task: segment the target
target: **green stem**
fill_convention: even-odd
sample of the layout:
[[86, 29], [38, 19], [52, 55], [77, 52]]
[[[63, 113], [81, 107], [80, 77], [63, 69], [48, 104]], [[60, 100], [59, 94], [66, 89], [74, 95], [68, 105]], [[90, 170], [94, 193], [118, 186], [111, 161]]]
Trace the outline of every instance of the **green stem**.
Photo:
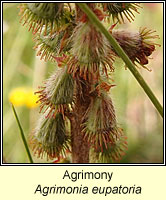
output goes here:
[[26, 139], [24, 135], [24, 133], [19, 120], [17, 114], [13, 105], [12, 106], [12, 107], [16, 120], [20, 130], [21, 135], [25, 148], [27, 152], [30, 163], [34, 163], [33, 162], [28, 146], [28, 145], [26, 141]]
[[99, 30], [103, 33], [110, 43], [111, 45], [119, 56], [120, 56], [136, 79], [147, 95], [150, 99], [153, 104], [160, 114], [162, 118], [163, 116], [163, 109], [160, 103], [153, 93], [152, 91], [143, 78], [129, 58], [121, 47], [118, 43], [107, 30], [99, 20], [96, 16], [86, 4], [87, 3], [77, 3], [84, 13], [86, 13], [89, 19], [97, 28]]

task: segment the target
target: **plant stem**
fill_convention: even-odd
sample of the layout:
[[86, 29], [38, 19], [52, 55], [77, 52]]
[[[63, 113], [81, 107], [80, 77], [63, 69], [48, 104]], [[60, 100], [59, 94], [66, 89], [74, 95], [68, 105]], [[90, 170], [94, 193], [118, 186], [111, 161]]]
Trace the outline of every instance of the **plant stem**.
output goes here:
[[33, 162], [28, 146], [28, 145], [26, 141], [26, 139], [21, 125], [16, 112], [14, 107], [12, 104], [12, 107], [16, 120], [20, 130], [21, 135], [25, 148], [28, 155], [28, 156], [30, 163], [34, 163]]
[[[89, 85], [87, 81], [85, 85], [85, 81], [80, 77], [79, 79], [75, 78], [75, 79], [77, 83], [76, 84], [78, 88], [76, 93], [76, 97], [75, 106], [73, 113], [74, 113], [72, 118], [70, 119], [71, 121], [71, 136], [72, 156], [72, 163], [89, 163], [89, 146], [88, 142], [84, 139], [83, 132], [82, 121], [85, 113], [90, 103], [90, 98], [89, 94], [90, 88], [90, 83]], [[82, 91], [81, 93], [79, 92]]]
[[[87, 142], [87, 141], [84, 140], [82, 132], [81, 122], [80, 117], [82, 117], [82, 114], [80, 113], [78, 113], [79, 118], [75, 117], [72, 119], [71, 126], [71, 137], [72, 155], [72, 163], [89, 163], [89, 146]], [[80, 112], [83, 109], [79, 109]]]
[[118, 43], [107, 30], [99, 20], [96, 16], [86, 4], [87, 3], [77, 3], [84, 13], [86, 13], [88, 17], [92, 24], [96, 26], [98, 30], [99, 30], [103, 33], [110, 43], [111, 45], [119, 56], [120, 56], [136, 79], [147, 95], [151, 101], [162, 117], [163, 117], [163, 109], [160, 103], [153, 93], [152, 91], [141, 75], [135, 67], [131, 60], [129, 58], [121, 47]]

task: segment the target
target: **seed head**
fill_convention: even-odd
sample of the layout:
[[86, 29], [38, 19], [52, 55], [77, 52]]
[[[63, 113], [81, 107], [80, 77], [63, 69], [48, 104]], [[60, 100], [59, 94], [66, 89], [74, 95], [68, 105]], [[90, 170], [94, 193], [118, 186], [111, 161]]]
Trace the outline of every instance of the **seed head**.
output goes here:
[[124, 16], [126, 17], [129, 22], [133, 21], [135, 16], [133, 13], [133, 11], [137, 13], [139, 13], [137, 9], [142, 7], [138, 4], [140, 3], [101, 3], [103, 7], [103, 9], [107, 14], [108, 12], [108, 15], [112, 17], [113, 21], [114, 22], [118, 21], [120, 23], [124, 23]]
[[117, 126], [115, 112], [111, 98], [107, 94], [103, 92], [100, 96], [93, 97], [89, 106], [84, 116], [83, 123], [82, 125], [83, 129], [84, 139], [91, 144], [94, 148], [98, 150], [100, 149], [102, 151], [104, 147], [103, 146], [107, 147], [109, 143], [114, 143], [117, 139], [121, 135], [118, 130], [119, 130]]
[[118, 130], [121, 134], [121, 136], [117, 138], [117, 140], [113, 143], [111, 143], [111, 142], [107, 144], [107, 149], [103, 144], [103, 151], [97, 150], [95, 148], [91, 149], [91, 151], [92, 159], [95, 160], [96, 163], [112, 163], [119, 162], [125, 154], [125, 152], [127, 149], [127, 138], [124, 134], [122, 130], [123, 129], [118, 128]]
[[43, 156], [47, 156], [47, 159], [52, 159], [61, 157], [65, 157], [67, 151], [71, 150], [70, 149], [70, 141], [69, 137], [66, 132], [65, 125], [62, 114], [61, 113], [57, 113], [57, 114], [50, 118], [51, 117], [46, 117], [47, 113], [46, 115], [42, 115], [35, 130], [31, 136], [30, 137], [30, 145], [35, 155], [36, 155], [36, 153], [39, 158], [43, 158]]
[[21, 15], [21, 17], [20, 21], [24, 21], [23, 25], [27, 24], [29, 26], [29, 30], [32, 30], [33, 34], [36, 34], [37, 32], [41, 32], [43, 27], [44, 27], [45, 33], [46, 34], [49, 27], [50, 29], [50, 34], [54, 33], [55, 32], [59, 29], [59, 27], [65, 24], [67, 20], [68, 22], [72, 16], [68, 9], [66, 7], [65, 9], [64, 3], [23, 3], [19, 5], [20, 11], [19, 15]]
[[112, 33], [113, 36], [118, 42], [128, 56], [134, 63], [138, 63], [139, 64], [143, 67], [147, 69], [144, 65], [148, 64], [148, 56], [150, 56], [155, 49], [155, 46], [159, 44], [154, 43], [153, 39], [159, 38], [158, 35], [154, 35], [155, 31], [150, 30], [146, 28], [140, 28], [139, 32], [134, 32], [123, 30], [113, 30]]
[[71, 57], [68, 64], [68, 72], [73, 74], [74, 78], [76, 73], [79, 73], [81, 77], [85, 79], [85, 80], [98, 79], [100, 74], [99, 73], [101, 68], [106, 74], [107, 72], [107, 68], [108, 68], [112, 71], [114, 70], [112, 65], [113, 61], [114, 54], [110, 48], [109, 44], [106, 38], [98, 31], [97, 31], [95, 27], [89, 23], [90, 22], [84, 23], [80, 22], [75, 28], [71, 37], [72, 43], [72, 47], [70, 53], [71, 53]]
[[37, 56], [40, 56], [40, 58], [45, 60], [46, 61], [50, 60], [51, 61], [55, 62], [55, 61], [54, 57], [59, 54], [62, 53], [66, 53], [70, 50], [71, 46], [71, 44], [69, 41], [72, 31], [74, 28], [74, 24], [70, 23], [69, 24], [65, 26], [65, 28], [60, 31], [53, 33], [55, 34], [50, 35], [50, 29], [47, 30], [47, 34], [46, 35], [44, 30], [40, 33], [42, 34], [36, 34], [34, 37], [35, 45], [34, 49], [37, 49]]
[[69, 104], [70, 106], [74, 103], [73, 102], [74, 81], [71, 75], [67, 73], [67, 67], [66, 67], [56, 70], [55, 73], [45, 82], [44, 86], [41, 87], [41, 90], [36, 92], [37, 93], [39, 93], [39, 98], [41, 110], [45, 107], [46, 107], [46, 110], [50, 108], [50, 110], [49, 114], [51, 114], [53, 109], [56, 112], [58, 110], [64, 114], [64, 111], [69, 108]]

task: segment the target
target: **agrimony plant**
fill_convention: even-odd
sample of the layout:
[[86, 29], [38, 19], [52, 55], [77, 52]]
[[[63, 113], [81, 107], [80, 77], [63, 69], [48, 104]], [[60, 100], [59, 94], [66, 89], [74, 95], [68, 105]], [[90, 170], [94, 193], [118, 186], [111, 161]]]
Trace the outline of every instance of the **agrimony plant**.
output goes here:
[[[115, 23], [124, 23], [125, 18], [130, 22], [134, 20], [135, 15], [141, 7], [139, 3], [78, 3], [73, 4], [67, 3], [24, 3], [19, 5], [22, 24], [27, 25], [34, 35], [35, 47], [38, 56], [45, 61], [49, 60], [57, 64], [58, 68], [50, 77], [38, 91], [41, 105], [41, 117], [36, 128], [31, 135], [30, 143], [34, 152], [39, 157], [45, 156], [49, 159], [53, 159], [66, 156], [66, 151], [72, 153], [72, 163], [78, 163], [101, 162], [119, 162], [127, 148], [127, 138], [122, 128], [118, 126], [115, 109], [110, 94], [110, 90], [114, 85], [111, 81], [112, 74], [116, 73], [113, 64], [117, 56], [123, 57], [120, 51], [123, 50], [123, 56], [127, 54], [131, 61], [135, 65], [129, 64], [135, 69], [136, 63], [145, 68], [148, 63], [148, 57], [155, 51], [156, 44], [153, 40], [159, 37], [153, 31], [146, 28], [142, 28], [137, 32], [130, 32], [126, 30], [114, 30]], [[113, 24], [107, 32], [100, 24], [104, 21], [109, 21]], [[67, 132], [66, 121], [70, 120], [70, 131]]]

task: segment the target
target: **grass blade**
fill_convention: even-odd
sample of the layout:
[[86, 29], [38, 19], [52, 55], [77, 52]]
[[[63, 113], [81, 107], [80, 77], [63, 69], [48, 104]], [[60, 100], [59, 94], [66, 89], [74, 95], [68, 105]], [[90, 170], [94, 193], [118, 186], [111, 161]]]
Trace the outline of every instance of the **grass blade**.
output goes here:
[[19, 129], [20, 129], [21, 137], [23, 141], [26, 151], [27, 152], [30, 163], [33, 163], [33, 160], [31, 155], [29, 149], [25, 136], [22, 128], [19, 120], [15, 109], [13, 105], [12, 106], [13, 112], [15, 116]]

